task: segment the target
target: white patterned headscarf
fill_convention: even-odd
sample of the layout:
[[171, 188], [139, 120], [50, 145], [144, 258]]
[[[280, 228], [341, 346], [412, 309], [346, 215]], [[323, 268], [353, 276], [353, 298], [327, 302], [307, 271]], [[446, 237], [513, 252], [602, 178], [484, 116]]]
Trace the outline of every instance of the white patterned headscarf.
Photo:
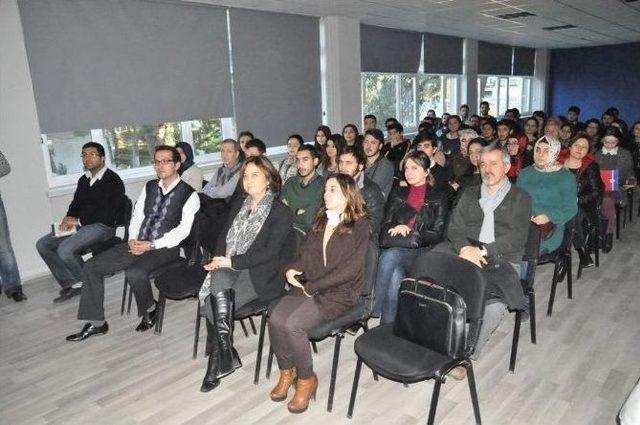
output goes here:
[[542, 166], [535, 164], [534, 165], [537, 170], [543, 172], [551, 172], [558, 171], [562, 166], [557, 162], [558, 158], [562, 146], [559, 140], [551, 136], [545, 135], [536, 141], [534, 148], [534, 156], [536, 151], [539, 144], [542, 143], [548, 144], [549, 148], [549, 157], [547, 163]]

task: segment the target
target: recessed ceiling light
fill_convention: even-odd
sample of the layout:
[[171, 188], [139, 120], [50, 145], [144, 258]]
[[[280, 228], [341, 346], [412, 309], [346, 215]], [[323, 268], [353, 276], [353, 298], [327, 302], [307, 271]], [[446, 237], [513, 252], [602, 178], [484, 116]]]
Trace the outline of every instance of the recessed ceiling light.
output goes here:
[[534, 14], [529, 12], [523, 11], [522, 12], [518, 12], [499, 15], [495, 15], [496, 18], [505, 19], [507, 20], [520, 18], [524, 17], [537, 16]]
[[555, 26], [547, 27], [543, 27], [542, 30], [551, 31], [561, 30], [565, 29], [578, 28], [574, 25], [569, 24], [565, 25]]

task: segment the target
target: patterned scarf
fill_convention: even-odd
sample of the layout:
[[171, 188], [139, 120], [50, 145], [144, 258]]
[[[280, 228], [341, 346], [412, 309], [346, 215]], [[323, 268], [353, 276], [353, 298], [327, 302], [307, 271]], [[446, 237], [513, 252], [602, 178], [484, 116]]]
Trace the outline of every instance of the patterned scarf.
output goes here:
[[249, 195], [245, 198], [239, 212], [234, 219], [226, 237], [226, 256], [241, 255], [246, 253], [257, 236], [270, 212], [275, 196], [269, 189], [264, 197], [252, 212], [251, 207], [252, 201]]

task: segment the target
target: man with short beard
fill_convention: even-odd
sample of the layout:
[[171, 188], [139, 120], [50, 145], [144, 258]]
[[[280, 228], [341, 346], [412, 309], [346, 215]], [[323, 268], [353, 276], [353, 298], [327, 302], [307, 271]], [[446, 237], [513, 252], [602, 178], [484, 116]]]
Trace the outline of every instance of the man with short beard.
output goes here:
[[375, 182], [381, 189], [384, 197], [387, 198], [391, 190], [394, 179], [394, 171], [393, 164], [380, 153], [384, 145], [384, 134], [379, 130], [366, 130], [363, 141], [363, 148], [366, 158], [366, 162], [365, 175]]

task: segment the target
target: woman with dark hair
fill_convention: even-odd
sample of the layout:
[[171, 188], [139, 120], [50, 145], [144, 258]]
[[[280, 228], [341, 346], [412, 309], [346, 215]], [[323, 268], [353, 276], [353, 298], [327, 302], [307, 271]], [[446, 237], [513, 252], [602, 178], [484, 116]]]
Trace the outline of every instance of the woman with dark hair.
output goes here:
[[568, 122], [564, 122], [566, 123], [562, 123], [560, 130], [560, 135], [559, 139], [563, 148], [567, 148], [571, 142], [576, 133], [575, 126]]
[[485, 142], [483, 138], [479, 137], [470, 141], [467, 148], [468, 152], [469, 161], [471, 165], [466, 173], [460, 178], [458, 182], [453, 184], [452, 187], [461, 194], [460, 190], [470, 186], [482, 184], [479, 166], [480, 155]]
[[381, 323], [393, 323], [396, 313], [399, 287], [403, 278], [407, 276], [416, 258], [442, 240], [448, 213], [446, 193], [435, 187], [435, 180], [430, 173], [430, 159], [423, 151], [412, 151], [406, 157], [404, 163], [404, 176], [408, 186], [397, 186], [389, 195], [380, 234], [380, 245], [384, 249], [379, 259], [376, 282], [375, 313], [381, 317]]
[[599, 225], [599, 211], [604, 191], [604, 186], [600, 174], [600, 169], [595, 160], [595, 156], [591, 151], [591, 142], [589, 136], [584, 132], [578, 132], [571, 142], [569, 149], [561, 153], [559, 161], [564, 167], [575, 175], [577, 183], [578, 207], [573, 238], [573, 243], [578, 253], [582, 267], [590, 267], [594, 265], [592, 258], [586, 249], [585, 232], [585, 225]]
[[533, 112], [532, 117], [536, 119], [538, 122], [538, 134], [540, 137], [540, 134], [544, 128], [545, 127], [548, 116], [544, 111], [539, 110]]
[[440, 137], [439, 141], [441, 146], [441, 150], [447, 159], [448, 160], [454, 155], [460, 151], [460, 139], [458, 133], [462, 124], [462, 121], [458, 115], [453, 115], [448, 118], [447, 123], [447, 132]]
[[321, 164], [318, 168], [318, 173], [322, 174], [325, 178], [332, 174], [338, 173], [338, 159], [345, 146], [344, 140], [341, 135], [331, 135], [327, 138], [325, 148], [325, 154], [322, 160]]
[[358, 143], [359, 133], [357, 126], [354, 124], [346, 124], [343, 128], [342, 132], [342, 136], [344, 137], [346, 145], [349, 146], [353, 146]]
[[249, 157], [241, 168], [241, 184], [246, 197], [232, 206], [226, 223], [220, 234], [211, 261], [203, 267], [209, 272], [200, 292], [201, 296], [206, 296], [204, 302], [207, 321], [207, 346], [210, 353], [207, 370], [201, 388], [201, 392], [207, 392], [218, 386], [219, 379], [231, 373], [242, 364], [233, 345], [234, 308], [239, 308], [256, 299], [267, 300], [273, 299], [280, 295], [283, 286], [280, 274], [283, 264], [281, 253], [285, 240], [293, 228], [293, 217], [290, 209], [278, 199], [281, 186], [281, 179], [273, 164], [264, 156]]
[[241, 131], [238, 135], [238, 141], [240, 145], [243, 155], [242, 161], [243, 159], [244, 161], [244, 157], [248, 156], [246, 153], [246, 149], [245, 147], [246, 143], [254, 139], [255, 138], [253, 134], [249, 131]]
[[331, 131], [329, 127], [324, 125], [320, 125], [316, 130], [314, 137], [314, 144], [317, 152], [324, 152], [326, 145], [327, 140], [331, 137]]
[[296, 175], [297, 171], [296, 162], [296, 155], [299, 149], [304, 143], [301, 135], [295, 134], [290, 135], [287, 141], [287, 156], [280, 163], [278, 167], [278, 171], [282, 181], [283, 186], [289, 178]]
[[600, 142], [602, 134], [601, 129], [601, 125], [599, 120], [595, 118], [590, 118], [585, 123], [585, 131], [590, 138], [591, 142], [592, 149], [598, 150], [601, 146], [601, 142]]
[[201, 170], [194, 162], [194, 156], [192, 146], [185, 142], [178, 142], [175, 147], [180, 155], [180, 167], [178, 171], [180, 178], [192, 187], [196, 192], [200, 192], [202, 190], [203, 182], [203, 174]]
[[511, 165], [507, 173], [507, 177], [508, 177], [511, 183], [515, 183], [517, 179], [519, 173], [523, 167], [523, 152], [521, 152], [520, 145], [519, 141], [516, 138], [512, 137], [507, 140], [506, 148], [510, 156], [511, 160]]
[[530, 117], [526, 119], [524, 126], [524, 133], [527, 137], [529, 143], [533, 144], [538, 138], [539, 132], [539, 121], [534, 117]]
[[289, 412], [300, 413], [306, 410], [311, 397], [315, 395], [319, 382], [313, 370], [313, 360], [307, 333], [313, 327], [325, 321], [333, 319], [356, 305], [364, 279], [365, 259], [370, 236], [369, 222], [366, 216], [364, 200], [353, 179], [345, 174], [337, 174], [328, 178], [325, 184], [323, 208], [319, 209], [306, 239], [300, 248], [297, 260], [286, 266], [286, 279], [293, 289], [276, 305], [269, 318], [269, 335], [272, 347], [277, 359], [280, 372], [279, 381], [270, 394], [272, 401], [285, 401], [289, 390], [295, 381], [295, 394], [288, 404]]

